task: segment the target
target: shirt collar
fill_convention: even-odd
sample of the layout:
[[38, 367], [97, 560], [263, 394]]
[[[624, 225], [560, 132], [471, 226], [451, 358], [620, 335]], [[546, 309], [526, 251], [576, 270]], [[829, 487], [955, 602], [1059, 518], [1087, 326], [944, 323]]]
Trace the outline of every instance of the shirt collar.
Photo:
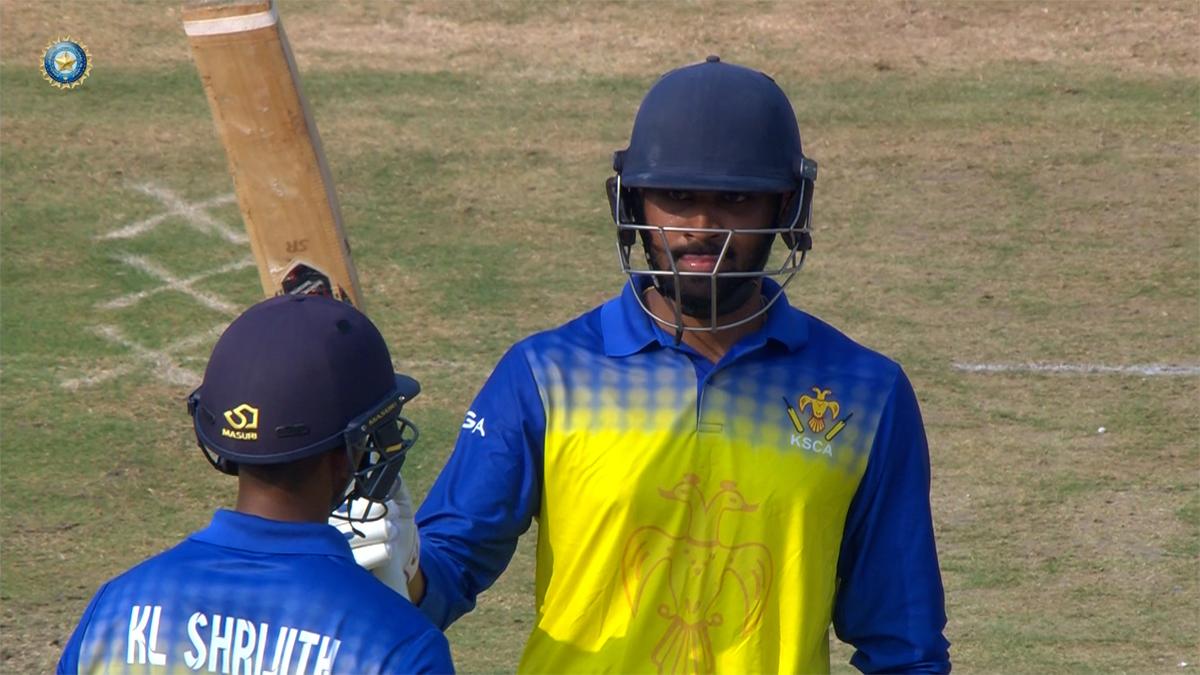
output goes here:
[[[601, 309], [601, 317], [605, 354], [611, 357], [630, 356], [657, 342], [660, 347], [674, 348], [674, 336], [662, 330], [640, 306], [638, 295], [649, 283], [648, 278], [636, 286], [632, 280], [624, 286], [621, 295], [605, 303]], [[777, 342], [790, 351], [796, 351], [805, 345], [808, 335], [808, 320], [804, 313], [791, 307], [786, 296], [780, 289], [780, 285], [772, 279], [764, 277], [762, 281], [763, 297], [770, 298], [779, 290], [779, 297], [768, 310], [763, 328], [750, 340]]]
[[235, 511], [222, 509], [215, 513], [208, 527], [191, 535], [190, 539], [224, 547], [264, 553], [324, 555], [354, 559], [347, 540], [336, 528], [324, 523], [305, 523], [277, 521]]

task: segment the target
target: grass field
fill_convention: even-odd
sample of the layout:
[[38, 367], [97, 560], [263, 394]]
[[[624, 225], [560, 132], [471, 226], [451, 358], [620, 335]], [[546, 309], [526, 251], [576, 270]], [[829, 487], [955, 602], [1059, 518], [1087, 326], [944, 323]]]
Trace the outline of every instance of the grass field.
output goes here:
[[[1200, 4], [1178, 3], [421, 2], [333, 4], [279, 1], [330, 160], [371, 314], [388, 338], [399, 367], [421, 380], [425, 391], [411, 409], [423, 436], [405, 470], [419, 500], [445, 459], [469, 400], [506, 347], [525, 334], [567, 320], [618, 291], [621, 281], [602, 189], [613, 150], [624, 146], [639, 98], [661, 71], [714, 54], [770, 72], [793, 98], [808, 153], [819, 161], [813, 255], [790, 293], [791, 301], [904, 363], [922, 400], [932, 452], [934, 511], [947, 594], [952, 656], [960, 672], [1188, 672], [1200, 657]], [[224, 236], [242, 229], [224, 159], [173, 5], [154, 2], [48, 4], [8, 0], [0, 5], [0, 532], [0, 672], [46, 672], [88, 599], [102, 581], [205, 524], [213, 508], [230, 504], [235, 484], [208, 468], [194, 445], [183, 401], [221, 327], [260, 293], [247, 246]], [[532, 543], [527, 536], [510, 570], [448, 634], [463, 671], [512, 671], [533, 618]], [[53, 90], [37, 71], [44, 46], [66, 34], [89, 46], [94, 74], [74, 92]], [[1114, 367], [1183, 365], [1182, 376], [1123, 372], [969, 371], [954, 367], [1032, 363]], [[834, 668], [844, 670], [849, 650], [835, 644]]]

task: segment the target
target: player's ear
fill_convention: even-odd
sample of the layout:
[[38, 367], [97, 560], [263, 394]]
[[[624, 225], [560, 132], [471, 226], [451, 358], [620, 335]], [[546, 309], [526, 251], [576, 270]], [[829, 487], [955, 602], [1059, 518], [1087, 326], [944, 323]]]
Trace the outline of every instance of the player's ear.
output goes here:
[[336, 509], [344, 502], [352, 486], [354, 467], [351, 459], [344, 446], [325, 453], [317, 469], [327, 482], [330, 496], [330, 509]]
[[[605, 186], [610, 206], [610, 213], [616, 225], [640, 223], [644, 222], [644, 214], [641, 207], [642, 197], [640, 190], [618, 187], [617, 176], [607, 178]], [[620, 229], [618, 233], [619, 240], [622, 245], [631, 246], [635, 242], [636, 236], [635, 231], [631, 229]]]
[[325, 453], [322, 462], [323, 470], [327, 473], [336, 492], [341, 493], [350, 481], [354, 470], [351, 457], [344, 446]]

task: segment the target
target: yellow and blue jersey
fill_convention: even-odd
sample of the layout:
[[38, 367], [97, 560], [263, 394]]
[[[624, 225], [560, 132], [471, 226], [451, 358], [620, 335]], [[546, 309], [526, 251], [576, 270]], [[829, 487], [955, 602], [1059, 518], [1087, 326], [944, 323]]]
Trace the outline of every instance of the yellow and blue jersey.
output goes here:
[[171, 549], [153, 557], [103, 585], [88, 605], [57, 666], [58, 673], [227, 673], [290, 675], [329, 673], [453, 673], [448, 644], [443, 634], [407, 601], [356, 564], [347, 542], [338, 530], [326, 524], [280, 522], [222, 509], [215, 514], [210, 525]]
[[[621, 296], [559, 328], [522, 340], [503, 357], [470, 408], [454, 451], [417, 515], [427, 589], [419, 609], [443, 628], [465, 612], [506, 567], [518, 538], [537, 517], [536, 621], [519, 668], [528, 672], [698, 673], [819, 672], [829, 669], [828, 627], [857, 648], [853, 663], [865, 671], [896, 670], [943, 672], [949, 670], [943, 595], [930, 515], [928, 449], [915, 395], [900, 366], [781, 300], [771, 307], [762, 329], [739, 342], [716, 365], [675, 341], [644, 314], [628, 285]], [[778, 289], [766, 279], [764, 294]]]

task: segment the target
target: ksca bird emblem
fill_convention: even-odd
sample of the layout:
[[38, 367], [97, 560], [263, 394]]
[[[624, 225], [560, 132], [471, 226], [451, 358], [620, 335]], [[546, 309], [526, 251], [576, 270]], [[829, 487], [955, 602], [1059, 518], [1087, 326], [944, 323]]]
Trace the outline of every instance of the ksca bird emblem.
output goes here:
[[[687, 508], [686, 533], [671, 533], [655, 526], [645, 526], [633, 532], [621, 557], [624, 592], [633, 614], [637, 615], [643, 594], [651, 587], [658, 602], [656, 613], [667, 622], [667, 629], [652, 649], [651, 658], [660, 674], [698, 674], [715, 672], [715, 661], [710, 629], [724, 624], [726, 617], [720, 610], [735, 607], [740, 614], [738, 636], [745, 636], [758, 627], [772, 583], [773, 565], [769, 550], [761, 543], [733, 543], [721, 534], [721, 521], [726, 514], [755, 512], [759, 505], [747, 503], [733, 481], [723, 481], [718, 491], [709, 499], [705, 499], [698, 475], [689, 474], [669, 490], [659, 488], [663, 498], [684, 503]], [[728, 587], [724, 603], [718, 604], [721, 595]], [[740, 605], [730, 602], [730, 598], [740, 598]], [[663, 578], [651, 579], [661, 573]]]
[[826, 400], [832, 390], [812, 387], [816, 397], [804, 395], [798, 399], [800, 412], [811, 407], [811, 415], [807, 423], [809, 428], [815, 433], [819, 433], [824, 430], [826, 425], [824, 417], [828, 411], [832, 420], [839, 416], [839, 405], [835, 400]]

